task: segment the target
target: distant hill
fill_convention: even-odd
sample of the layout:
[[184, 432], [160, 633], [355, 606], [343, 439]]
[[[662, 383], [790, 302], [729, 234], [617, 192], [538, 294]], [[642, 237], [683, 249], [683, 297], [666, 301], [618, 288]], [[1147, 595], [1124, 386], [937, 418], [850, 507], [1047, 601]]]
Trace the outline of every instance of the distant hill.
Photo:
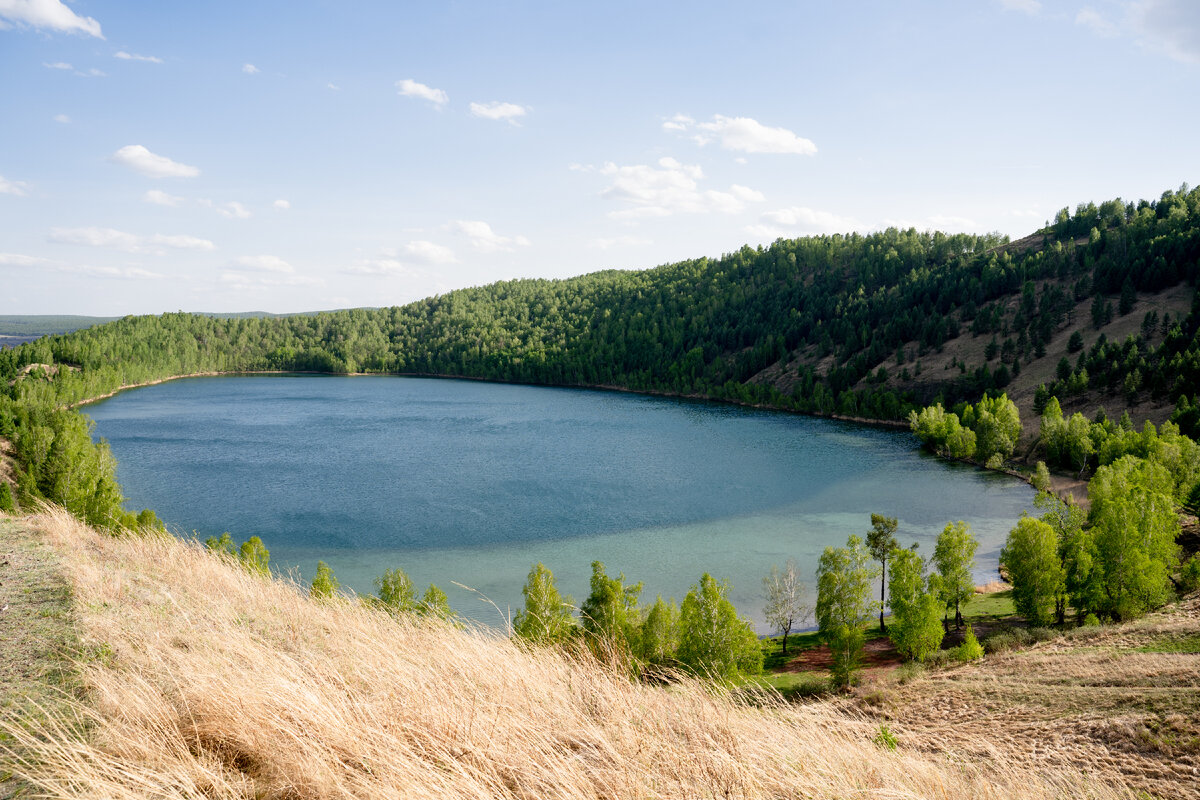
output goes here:
[[25, 340], [30, 340], [46, 335], [67, 333], [118, 319], [115, 317], [104, 317], [69, 315], [0, 315], [0, 337], [19, 337]]

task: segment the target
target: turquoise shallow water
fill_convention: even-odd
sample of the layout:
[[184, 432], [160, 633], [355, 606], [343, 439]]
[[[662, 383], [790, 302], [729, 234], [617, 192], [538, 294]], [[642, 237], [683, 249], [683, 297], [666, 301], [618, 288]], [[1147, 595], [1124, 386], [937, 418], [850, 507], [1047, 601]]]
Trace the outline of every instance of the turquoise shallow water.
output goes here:
[[259, 534], [271, 550], [273, 567], [310, 581], [317, 559], [328, 561], [344, 586], [366, 594], [384, 568], [402, 566], [421, 587], [435, 581], [447, 591], [455, 608], [475, 620], [494, 625], [521, 606], [521, 587], [533, 561], [551, 567], [563, 591], [583, 601], [593, 559], [646, 584], [644, 598], [682, 596], [705, 570], [730, 581], [734, 602], [761, 626], [761, 579], [772, 564], [795, 558], [810, 581], [822, 548], [868, 530], [871, 511], [899, 517], [902, 544], [917, 541], [926, 556], [947, 521], [965, 519], [981, 541], [976, 579], [991, 580], [1006, 533], [1032, 501], [1032, 489], [1015, 479], [933, 459], [906, 433], [742, 408], [617, 393], [399, 377], [241, 376], [181, 380], [130, 391], [85, 408], [113, 449], [130, 507], [152, 507], [177, 532], [205, 537], [229, 530], [238, 541]]

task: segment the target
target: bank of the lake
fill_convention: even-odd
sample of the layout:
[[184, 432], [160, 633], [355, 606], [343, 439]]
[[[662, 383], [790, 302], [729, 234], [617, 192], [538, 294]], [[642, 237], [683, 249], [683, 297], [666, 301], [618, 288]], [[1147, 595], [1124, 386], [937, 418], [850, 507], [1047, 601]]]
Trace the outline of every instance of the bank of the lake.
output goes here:
[[[273, 563], [308, 579], [318, 558], [330, 563], [345, 585], [365, 593], [385, 567], [402, 566], [420, 583], [436, 582], [448, 591], [455, 608], [492, 625], [521, 603], [520, 588], [531, 563], [542, 560], [554, 570], [563, 590], [583, 599], [593, 558], [646, 584], [646, 594], [681, 597], [704, 570], [730, 580], [739, 609], [758, 619], [760, 579], [772, 564], [793, 556], [810, 575], [821, 549], [867, 529], [871, 511], [900, 517], [902, 541], [920, 541], [926, 554], [946, 521], [967, 519], [981, 540], [978, 579], [991, 579], [1005, 534], [1033, 498], [1029, 487], [1008, 476], [943, 462], [919, 452], [911, 435], [848, 423], [709, 403], [626, 394], [476, 382], [389, 377], [291, 376], [195, 377], [125, 392], [85, 408], [119, 460], [119, 477], [132, 506], [153, 508], [176, 530], [208, 536], [228, 530], [239, 540], [259, 534], [271, 549]], [[498, 611], [452, 582], [470, 586], [496, 603]]]

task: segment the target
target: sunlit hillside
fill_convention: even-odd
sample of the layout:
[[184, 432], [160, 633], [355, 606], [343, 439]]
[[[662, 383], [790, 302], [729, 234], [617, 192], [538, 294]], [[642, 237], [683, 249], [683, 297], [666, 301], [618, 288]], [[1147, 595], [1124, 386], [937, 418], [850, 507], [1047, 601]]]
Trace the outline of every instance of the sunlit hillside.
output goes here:
[[790, 706], [769, 699], [741, 700], [687, 680], [664, 688], [633, 683], [588, 658], [523, 648], [500, 636], [391, 617], [351, 600], [313, 601], [294, 585], [258, 577], [196, 546], [166, 537], [113, 537], [95, 533], [61, 511], [31, 519], [58, 556], [71, 585], [80, 643], [80, 701], [63, 701], [52, 714], [56, 723], [7, 723], [5, 766], [54, 797], [322, 798], [333, 797], [630, 797], [880, 797], [981, 798], [1122, 797], [1128, 794], [1076, 774], [1032, 773], [1003, 759], [962, 755], [991, 753], [987, 741], [956, 740], [953, 751], [888, 750], [875, 743], [879, 724], [829, 705]]

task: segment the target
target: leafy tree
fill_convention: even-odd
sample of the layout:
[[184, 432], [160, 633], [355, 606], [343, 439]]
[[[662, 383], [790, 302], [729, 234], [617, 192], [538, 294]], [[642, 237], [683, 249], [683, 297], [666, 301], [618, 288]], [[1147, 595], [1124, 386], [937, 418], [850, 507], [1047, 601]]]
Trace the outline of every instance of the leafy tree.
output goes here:
[[1010, 532], [1001, 554], [1001, 565], [1006, 571], [1013, 586], [1012, 594], [1015, 607], [1032, 625], [1043, 626], [1050, 624], [1056, 612], [1056, 600], [1065, 592], [1065, 575], [1059, 555], [1057, 537], [1053, 528], [1043, 521], [1029, 517], [1022, 517]]
[[837, 685], [846, 686], [852, 681], [860, 661], [863, 639], [862, 628], [871, 617], [876, 606], [869, 598], [873, 581], [878, 571], [870, 562], [870, 556], [859, 536], [850, 535], [845, 548], [826, 547], [819, 561], [817, 573], [818, 594], [816, 606], [816, 614], [820, 633], [830, 646], [835, 663], [834, 678]]
[[454, 624], [459, 624], [457, 615], [450, 606], [446, 593], [432, 582], [422, 597], [417, 609], [418, 613], [424, 616], [433, 617]]
[[682, 664], [696, 674], [710, 676], [718, 680], [730, 680], [741, 674], [758, 674], [762, 668], [762, 651], [752, 625], [749, 621], [739, 617], [734, 606], [727, 598], [729, 588], [726, 582], [716, 580], [706, 572], [697, 584], [690, 589], [680, 608], [680, 642], [677, 657]]
[[265, 576], [269, 574], [269, 566], [270, 554], [259, 536], [252, 536], [238, 548], [238, 556], [240, 563], [250, 571]]
[[208, 550], [223, 554], [233, 556], [237, 551], [237, 547], [230, 533], [227, 531], [222, 533], [219, 537], [208, 537], [205, 541], [205, 545]]
[[418, 607], [415, 588], [411, 579], [401, 568], [389, 568], [380, 576], [376, 578], [374, 583], [378, 596], [380, 604], [390, 612], [396, 614], [410, 613], [416, 611]]
[[1178, 549], [1175, 543], [1180, 528], [1173, 497], [1173, 481], [1168, 470], [1160, 464], [1132, 456], [1125, 456], [1110, 464], [1099, 468], [1088, 487], [1098, 566], [1102, 573], [1103, 596], [1101, 611], [1119, 620], [1130, 619], [1165, 602], [1169, 575], [1177, 562]]
[[786, 654], [787, 638], [794, 626], [808, 617], [811, 611], [810, 607], [806, 604], [806, 590], [803, 583], [799, 580], [797, 567], [794, 559], [788, 559], [782, 571], [773, 564], [770, 574], [762, 579], [766, 601], [763, 611], [764, 617], [774, 630], [780, 631], [783, 637], [782, 652]]
[[940, 648], [944, 635], [944, 630], [940, 619], [941, 603], [936, 581], [930, 581], [925, 574], [925, 561], [912, 549], [906, 550], [897, 548], [892, 554], [888, 577], [888, 586], [891, 599], [892, 623], [887, 633], [899, 652], [911, 659], [922, 661]]
[[954, 608], [956, 630], [962, 626], [961, 607], [967, 605], [974, 596], [974, 584], [972, 573], [975, 564], [974, 557], [979, 543], [970, 532], [970, 527], [964, 522], [960, 521], [956, 523], [948, 523], [938, 538], [933, 559], [940, 577], [939, 587], [944, 606]]
[[880, 610], [879, 615], [881, 632], [887, 633], [887, 627], [884, 620], [884, 607], [886, 603], [886, 586], [888, 577], [887, 568], [887, 560], [892, 551], [898, 548], [898, 544], [895, 535], [898, 525], [898, 519], [871, 513], [871, 520], [872, 528], [867, 535], [867, 546], [873, 559], [880, 562], [881, 585], [880, 590]]
[[1058, 558], [1063, 570], [1062, 591], [1056, 600], [1055, 616], [1059, 624], [1064, 624], [1067, 603], [1073, 604], [1079, 621], [1092, 609], [1096, 608], [1099, 600], [1099, 574], [1095, 567], [1096, 559], [1094, 542], [1090, 530], [1085, 530], [1086, 514], [1073, 501], [1069, 503], [1049, 492], [1040, 492], [1035, 498], [1035, 506], [1044, 512], [1038, 519], [1051, 527], [1055, 534]]
[[1032, 486], [1039, 492], [1048, 492], [1051, 486], [1051, 477], [1045, 462], [1038, 460], [1031, 481]]
[[557, 589], [552, 572], [543, 564], [539, 562], [532, 567], [522, 591], [525, 598], [524, 609], [516, 615], [513, 625], [513, 631], [520, 638], [535, 644], [551, 644], [563, 641], [572, 634], [576, 627], [571, 612], [573, 604], [571, 598], [561, 596]]
[[16, 508], [9, 485], [6, 481], [0, 480], [0, 511], [11, 514], [16, 513]]
[[648, 610], [638, 632], [636, 654], [643, 662], [655, 666], [664, 666], [675, 659], [680, 643], [680, 610], [674, 602], [667, 603], [659, 595], [655, 602]]
[[589, 644], [602, 653], [615, 648], [626, 651], [632, 650], [632, 641], [635, 637], [639, 596], [642, 588], [641, 583], [626, 587], [623, 573], [616, 578], [607, 577], [603, 562], [594, 561], [592, 565], [591, 592], [580, 608], [583, 629], [589, 635]]
[[318, 561], [316, 572], [310, 588], [310, 596], [316, 599], [331, 599], [335, 597], [340, 583], [327, 563], [323, 561]]

